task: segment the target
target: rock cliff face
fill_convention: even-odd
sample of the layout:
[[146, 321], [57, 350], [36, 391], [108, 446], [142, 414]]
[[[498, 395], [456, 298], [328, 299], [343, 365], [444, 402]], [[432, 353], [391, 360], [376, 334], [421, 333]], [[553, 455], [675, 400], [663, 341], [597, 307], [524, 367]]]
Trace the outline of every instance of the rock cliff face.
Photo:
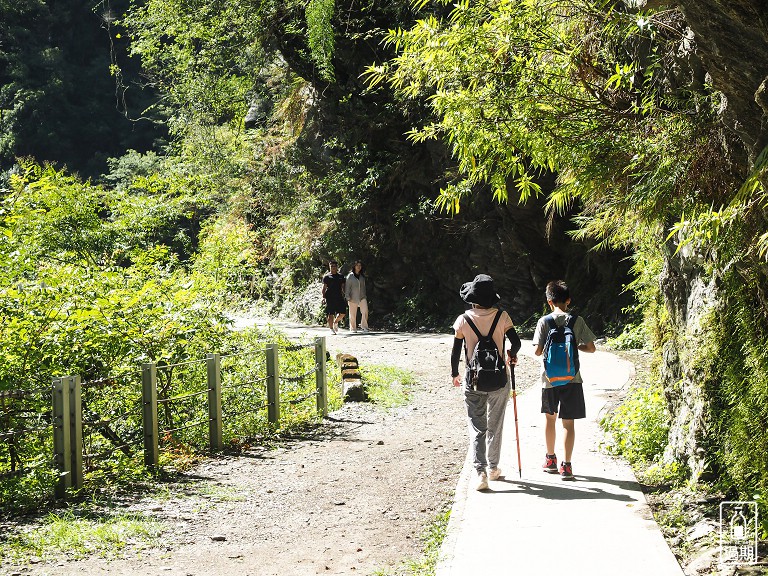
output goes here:
[[768, 4], [763, 0], [679, 0], [679, 4], [691, 29], [694, 33], [699, 55], [712, 79], [713, 85], [725, 94], [727, 101], [723, 114], [724, 123], [739, 136], [752, 160], [768, 142], [768, 132], [765, 128], [765, 122], [768, 117]]
[[723, 304], [715, 277], [703, 273], [701, 260], [692, 254], [679, 253], [678, 255], [668, 255], [660, 280], [662, 293], [669, 316], [666, 338], [662, 345], [662, 362], [660, 372], [672, 418], [667, 447], [664, 456], [665, 461], [684, 462], [690, 470], [693, 478], [698, 478], [706, 471], [708, 459], [705, 448], [711, 421], [710, 399], [707, 390], [708, 383], [701, 376], [701, 358], [706, 355], [717, 357], [716, 350], [708, 350], [708, 332], [711, 327], [712, 317]]
[[[712, 394], [708, 392], [709, 385], [718, 385], [703, 378], [702, 363], [706, 363], [708, 354], [717, 354], [717, 350], [707, 350], [707, 330], [713, 324], [712, 318], [728, 304], [718, 282], [720, 270], [703, 256], [684, 250], [675, 255], [668, 253], [660, 282], [661, 290], [669, 317], [669, 324], [663, 347], [663, 360], [661, 373], [673, 419], [665, 458], [687, 462], [695, 480], [706, 471], [709, 459], [707, 452], [708, 436], [711, 432]], [[755, 158], [768, 143], [768, 132], [765, 127], [768, 120], [768, 4], [763, 0], [680, 0], [676, 3], [682, 10], [693, 33], [697, 52], [715, 87], [726, 96], [721, 119], [726, 127], [738, 136], [738, 143], [729, 150], [735, 171], [746, 177]]]
[[394, 232], [396, 239], [394, 250], [380, 252], [387, 273], [375, 275], [377, 297], [387, 310], [398, 310], [402, 293], [416, 298], [415, 281], [421, 291], [418, 308], [426, 318], [440, 325], [453, 320], [466, 306], [459, 297], [459, 287], [479, 273], [486, 273], [492, 276], [501, 299], [501, 306], [509, 311], [515, 323], [529, 329], [546, 307], [544, 289], [547, 282], [559, 278], [567, 279], [572, 291], [574, 309], [585, 317], [597, 334], [602, 333], [608, 323], [617, 320], [628, 301], [621, 289], [629, 277], [625, 253], [591, 251], [588, 244], [574, 242], [565, 234], [570, 225], [567, 217], [548, 225], [541, 202], [533, 201], [521, 206], [514, 201], [503, 206], [492, 201], [489, 194], [478, 193], [457, 217], [426, 217]]

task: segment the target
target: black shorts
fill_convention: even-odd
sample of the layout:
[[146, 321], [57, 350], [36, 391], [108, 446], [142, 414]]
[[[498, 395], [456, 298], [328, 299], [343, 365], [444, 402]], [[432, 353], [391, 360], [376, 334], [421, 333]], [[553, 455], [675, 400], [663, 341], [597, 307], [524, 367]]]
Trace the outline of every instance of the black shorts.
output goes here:
[[325, 311], [326, 315], [329, 315], [346, 313], [347, 309], [346, 302], [342, 299], [334, 299], [332, 300], [326, 300]]
[[559, 413], [560, 419], [581, 419], [586, 417], [585, 401], [584, 399], [582, 383], [575, 382], [571, 382], [565, 385], [542, 389], [542, 399], [541, 412], [551, 414]]

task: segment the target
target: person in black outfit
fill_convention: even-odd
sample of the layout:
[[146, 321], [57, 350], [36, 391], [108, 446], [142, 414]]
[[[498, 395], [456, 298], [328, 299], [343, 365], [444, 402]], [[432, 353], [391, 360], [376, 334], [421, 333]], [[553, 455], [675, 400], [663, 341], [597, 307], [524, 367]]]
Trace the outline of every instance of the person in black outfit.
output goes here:
[[322, 280], [323, 282], [322, 295], [328, 326], [335, 335], [337, 333], [339, 322], [344, 318], [347, 306], [344, 298], [345, 286], [345, 277], [339, 273], [337, 261], [331, 260], [329, 263], [329, 271], [324, 276]]

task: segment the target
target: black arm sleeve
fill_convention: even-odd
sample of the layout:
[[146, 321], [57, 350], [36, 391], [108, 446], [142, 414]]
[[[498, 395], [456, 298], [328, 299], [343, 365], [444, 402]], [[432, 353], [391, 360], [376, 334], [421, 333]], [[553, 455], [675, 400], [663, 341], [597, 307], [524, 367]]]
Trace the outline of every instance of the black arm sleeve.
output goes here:
[[514, 327], [511, 327], [505, 334], [508, 339], [510, 343], [510, 351], [512, 356], [516, 356], [521, 347], [521, 342], [519, 336], [518, 336]]
[[451, 355], [451, 376], [454, 377], [459, 375], [459, 371], [458, 369], [460, 357], [461, 352], [464, 340], [458, 338], [454, 338], [453, 347]]

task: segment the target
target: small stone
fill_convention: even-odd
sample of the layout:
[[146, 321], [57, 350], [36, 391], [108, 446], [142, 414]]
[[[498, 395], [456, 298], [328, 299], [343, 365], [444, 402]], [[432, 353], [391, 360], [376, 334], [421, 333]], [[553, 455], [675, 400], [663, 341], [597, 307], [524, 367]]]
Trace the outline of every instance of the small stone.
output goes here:
[[380, 445], [384, 445], [384, 441], [382, 440], [380, 440], [375, 444]]
[[691, 528], [688, 532], [688, 539], [692, 541], [700, 539], [706, 536], [711, 533], [715, 530], [715, 526], [705, 521], [700, 521]]
[[334, 501], [333, 504], [337, 506], [340, 506], [345, 505], [345, 501]]
[[222, 535], [214, 535], [210, 537], [212, 541], [222, 542], [227, 540], [226, 536]]

